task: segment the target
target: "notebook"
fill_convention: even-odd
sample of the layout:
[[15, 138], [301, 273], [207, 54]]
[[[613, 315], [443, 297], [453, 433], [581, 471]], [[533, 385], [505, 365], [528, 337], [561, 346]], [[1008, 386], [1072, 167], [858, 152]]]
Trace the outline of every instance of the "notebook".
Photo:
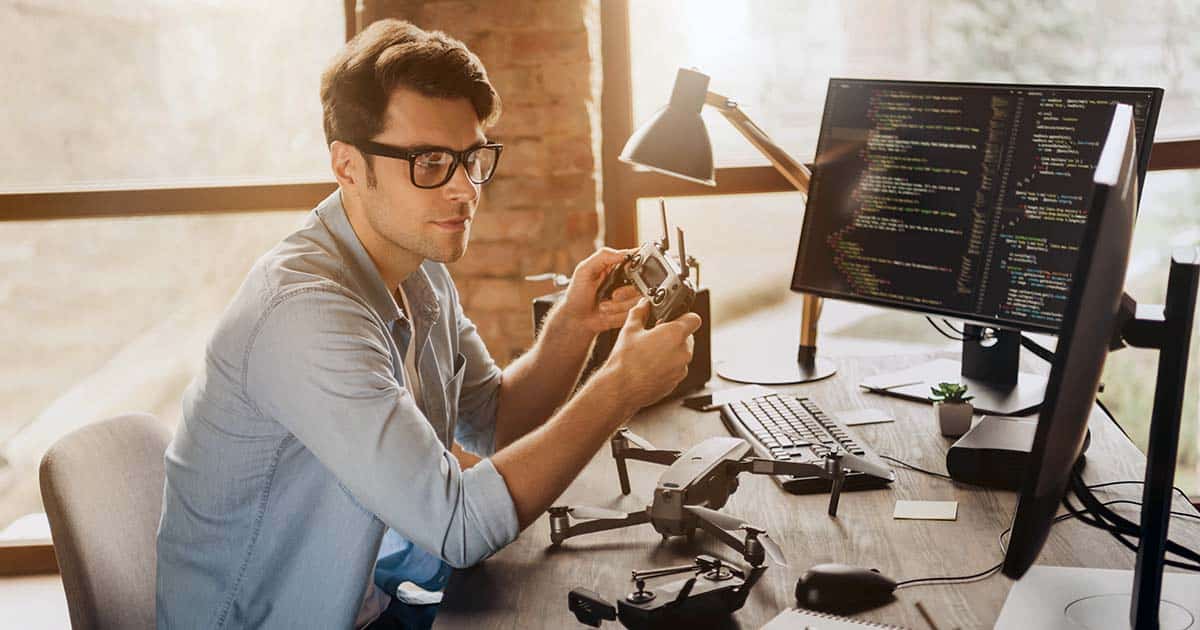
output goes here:
[[845, 617], [803, 609], [787, 609], [779, 614], [764, 626], [761, 630], [851, 630], [859, 628], [866, 628], [888, 630], [906, 630], [901, 627]]

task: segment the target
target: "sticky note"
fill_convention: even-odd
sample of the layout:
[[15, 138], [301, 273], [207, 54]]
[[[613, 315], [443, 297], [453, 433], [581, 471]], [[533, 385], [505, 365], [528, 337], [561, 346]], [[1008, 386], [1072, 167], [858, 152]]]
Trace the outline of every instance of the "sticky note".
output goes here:
[[929, 501], [907, 500], [897, 500], [893, 517], [897, 519], [942, 520], [956, 520], [957, 516], [958, 501]]
[[837, 420], [848, 426], [878, 423], [894, 422], [894, 418], [886, 412], [878, 409], [869, 408], [867, 409], [861, 409], [838, 411], [832, 414]]

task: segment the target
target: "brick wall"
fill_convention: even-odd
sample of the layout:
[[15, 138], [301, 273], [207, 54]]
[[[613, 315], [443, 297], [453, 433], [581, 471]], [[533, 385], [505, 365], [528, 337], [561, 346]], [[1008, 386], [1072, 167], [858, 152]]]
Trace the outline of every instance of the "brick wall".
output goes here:
[[462, 41], [481, 58], [503, 102], [503, 114], [489, 135], [506, 145], [496, 177], [486, 186], [466, 256], [451, 267], [468, 316], [475, 321], [496, 360], [504, 365], [532, 343], [530, 299], [552, 290], [549, 282], [533, 283], [522, 280], [525, 275], [550, 271], [567, 274], [602, 241], [600, 174], [600, 44], [598, 0], [511, 1], [463, 0], [382, 0], [368, 4], [367, 21], [384, 17], [400, 17], [422, 28], [442, 30]]

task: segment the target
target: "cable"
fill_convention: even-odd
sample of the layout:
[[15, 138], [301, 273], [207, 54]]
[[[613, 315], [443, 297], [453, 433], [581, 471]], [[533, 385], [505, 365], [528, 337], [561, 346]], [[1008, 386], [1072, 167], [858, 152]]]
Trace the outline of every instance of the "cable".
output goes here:
[[[1129, 499], [1115, 499], [1102, 503], [1106, 506], [1125, 504], [1139, 507], [1140, 508], [1143, 503]], [[1176, 511], [1171, 510], [1169, 514], [1180, 517], [1200, 521], [1200, 515]]]
[[917, 584], [935, 583], [944, 582], [967, 582], [981, 579], [989, 577], [1003, 566], [1002, 562], [989, 568], [974, 574], [966, 576], [942, 577], [917, 578], [901, 581], [896, 583], [896, 589], [905, 588]]
[[[945, 583], [964, 583], [988, 578], [1003, 566], [1002, 562], [979, 572], [965, 576], [916, 578], [900, 581], [896, 585], [897, 589], [918, 585]], [[1126, 504], [1141, 507], [1141, 502], [1124, 499], [1115, 499], [1099, 504], [1105, 507], [1120, 504]], [[1055, 516], [1053, 523], [1057, 523], [1074, 518], [1080, 518], [1077, 512]], [[1004, 537], [1011, 532], [1011, 526], [1002, 531], [999, 536], [1000, 547], [1003, 553], [1007, 553]], [[1171, 515], [1183, 517], [1200, 521], [1200, 516], [1183, 512], [1171, 511]], [[1167, 565], [1196, 570], [1200, 568], [1168, 560]], [[1111, 482], [1100, 486], [1109, 485], [1135, 483], [1143, 482]], [[1132, 549], [1136, 551], [1136, 546]]]
[[[1071, 491], [1084, 505], [1079, 509], [1070, 501], [1070, 494], [1063, 494], [1063, 504], [1069, 513], [1055, 518], [1054, 523], [1071, 518], [1078, 518], [1083, 522], [1110, 534], [1118, 543], [1136, 553], [1138, 546], [1132, 539], [1140, 539], [1141, 527], [1107, 508], [1112, 505], [1129, 505], [1142, 506], [1141, 502], [1118, 498], [1101, 503], [1090, 491], [1120, 485], [1145, 485], [1144, 481], [1124, 480], [1087, 485], [1083, 483], [1081, 474], [1077, 471], [1071, 474]], [[974, 574], [963, 576], [917, 578], [898, 582], [896, 588], [925, 583], [963, 583], [987, 578], [1001, 567], [1002, 563]], [[1165, 551], [1192, 561], [1198, 564], [1164, 558], [1164, 565], [1200, 572], [1200, 554], [1168, 539]], [[893, 462], [905, 468], [931, 476], [960, 483], [948, 475], [921, 468], [889, 455], [879, 454], [880, 458]], [[1200, 521], [1200, 516], [1170, 510], [1171, 515]], [[1190, 499], [1180, 488], [1172, 486], [1172, 490], [1190, 504]], [[1002, 551], [1007, 553], [1003, 537], [1011, 531], [1011, 527], [1002, 532], [999, 538]]]
[[1110, 420], [1122, 433], [1131, 443], [1133, 439], [1123, 426], [1117, 421], [1115, 417], [1099, 397], [1097, 396], [1095, 400], [1096, 403]]
[[956, 337], [949, 334], [942, 330], [931, 317], [927, 316], [925, 318], [930, 325], [940, 334], [945, 337], [952, 340], [959, 341], [966, 341], [965, 337], [960, 336]]
[[928, 475], [948, 480], [955, 481], [948, 474], [944, 474], [924, 469], [887, 455], [880, 454], [879, 457], [886, 460], [891, 461], [905, 468]]
[[1054, 362], [1055, 352], [1039, 344], [1031, 338], [1022, 333], [1020, 336], [1020, 345], [1049, 364]]
[[[1135, 546], [1123, 537], [1141, 538], [1141, 526], [1109, 509], [1094, 496], [1083, 482], [1081, 475], [1075, 471], [1070, 478], [1072, 492], [1083, 505], [1089, 514], [1084, 520], [1109, 533], [1125, 546], [1137, 550]], [[1200, 572], [1200, 553], [1167, 539], [1165, 547], [1165, 551], [1187, 559], [1195, 564], [1178, 564], [1170, 560], [1165, 561], [1168, 565], [1189, 569]], [[1078, 512], [1065, 494], [1063, 502], [1068, 511]]]
[[979, 341], [985, 338], [983, 334], [968, 337], [964, 329], [960, 330], [953, 325], [949, 320], [943, 318], [942, 321], [951, 330], [959, 335], [965, 341]]
[[[1144, 481], [1125, 480], [1123, 481], [1117, 481], [1088, 485], [1087, 488], [1092, 490], [1101, 489], [1112, 486], [1123, 485], [1144, 485]], [[1177, 486], [1173, 486], [1172, 490], [1178, 494], [1182, 498], [1190, 504], [1191, 502], [1191, 498]]]
[[[967, 485], [977, 485], [954, 479], [949, 475], [922, 468], [886, 454], [877, 454], [880, 458], [891, 462], [910, 470], [931, 476]], [[1121, 485], [1144, 485], [1145, 481], [1135, 480], [1116, 481], [1099, 483], [1085, 486], [1089, 489], [1101, 489]], [[1176, 485], [1171, 489], [1190, 504], [1192, 499]], [[1178, 515], [1200, 519], [1200, 516], [1178, 513]]]

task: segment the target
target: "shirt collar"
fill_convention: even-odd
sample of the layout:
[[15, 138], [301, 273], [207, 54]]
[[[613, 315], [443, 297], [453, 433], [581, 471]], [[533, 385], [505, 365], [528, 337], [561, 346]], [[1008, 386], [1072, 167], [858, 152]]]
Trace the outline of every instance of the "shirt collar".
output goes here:
[[[342, 202], [340, 187], [317, 206], [316, 211], [334, 237], [343, 247], [348, 256], [346, 272], [361, 289], [364, 298], [373, 309], [389, 324], [401, 318], [402, 314], [393, 295], [395, 288], [387, 287], [372, 260], [351, 225]], [[414, 312], [410, 315], [415, 319], [429, 321], [436, 319], [441, 311], [423, 264], [419, 267], [402, 282], [407, 297]]]

